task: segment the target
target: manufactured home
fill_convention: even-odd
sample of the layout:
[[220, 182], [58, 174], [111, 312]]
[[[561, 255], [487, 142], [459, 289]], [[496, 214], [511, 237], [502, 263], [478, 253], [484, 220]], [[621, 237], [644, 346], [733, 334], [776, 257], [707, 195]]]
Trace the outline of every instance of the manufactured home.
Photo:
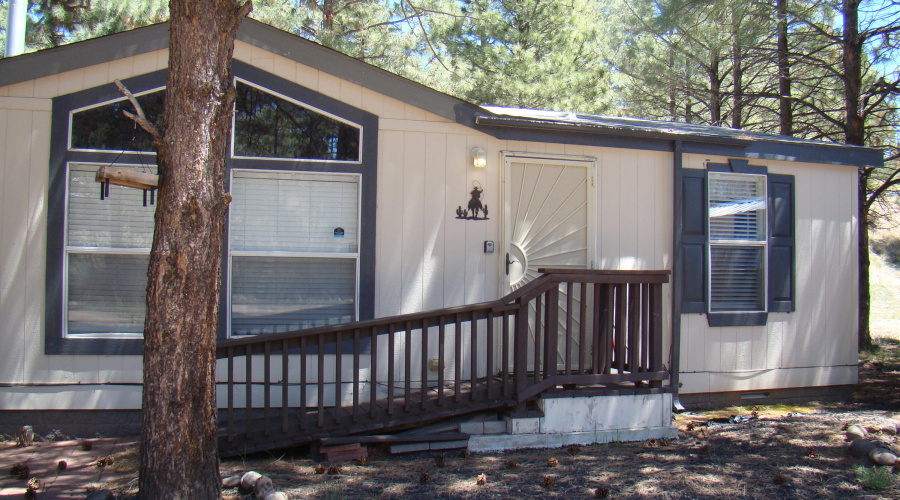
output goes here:
[[[882, 151], [709, 126], [473, 105], [256, 21], [246, 19], [237, 35], [233, 68], [237, 93], [228, 162], [230, 205], [222, 279], [218, 376], [223, 449], [258, 449], [308, 442], [318, 436], [388, 431], [475, 412], [504, 413], [512, 433], [570, 436], [563, 442], [637, 439], [669, 432], [672, 406], [840, 397], [857, 382], [857, 168], [882, 164]], [[159, 25], [0, 60], [0, 378], [0, 418], [6, 429], [30, 423], [38, 430], [134, 432], [139, 422], [145, 275], [152, 235], [155, 192], [96, 182], [102, 166], [155, 174], [155, 159], [148, 137], [121, 113], [131, 108], [113, 82], [120, 79], [153, 117], [164, 99], [169, 26]], [[582, 429], [558, 413], [584, 416]]]

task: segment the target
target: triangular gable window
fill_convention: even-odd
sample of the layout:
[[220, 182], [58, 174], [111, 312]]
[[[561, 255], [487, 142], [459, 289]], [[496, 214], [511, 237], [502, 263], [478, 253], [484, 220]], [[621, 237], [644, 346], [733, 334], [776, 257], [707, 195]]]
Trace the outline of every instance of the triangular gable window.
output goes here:
[[236, 84], [237, 97], [235, 101], [233, 155], [238, 157], [274, 158], [360, 162], [359, 149], [361, 130], [358, 126], [270, 93], [239, 80]]
[[[154, 150], [150, 135], [124, 114], [123, 111], [134, 112], [134, 107], [125, 97], [93, 107], [73, 111], [71, 115], [71, 131], [69, 148], [73, 150], [81, 150], [150, 152]], [[165, 90], [158, 90], [138, 95], [137, 99], [148, 118], [157, 121], [162, 115], [165, 96]]]

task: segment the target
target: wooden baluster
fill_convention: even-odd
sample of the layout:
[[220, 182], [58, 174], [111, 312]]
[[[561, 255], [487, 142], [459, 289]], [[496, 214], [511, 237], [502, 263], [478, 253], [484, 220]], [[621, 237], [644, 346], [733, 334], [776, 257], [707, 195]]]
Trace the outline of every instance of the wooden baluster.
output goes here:
[[305, 429], [307, 422], [307, 355], [306, 343], [307, 337], [300, 337], [300, 421], [300, 427]]
[[271, 370], [270, 362], [271, 358], [270, 347], [270, 342], [264, 342], [264, 401], [263, 424], [263, 434], [269, 437], [270, 429], [269, 421], [270, 407], [271, 378], [270, 374]]
[[245, 361], [245, 395], [246, 399], [245, 410], [245, 430], [248, 440], [251, 436], [251, 423], [252, 401], [252, 355], [251, 344], [246, 344], [245, 351], [246, 356]]
[[588, 352], [586, 348], [587, 300], [587, 292], [588, 288], [586, 282], [582, 282], [580, 288], [579, 341], [578, 351], [579, 355], [578, 364], [578, 373], [581, 374], [585, 373], [585, 357]]
[[546, 378], [554, 377], [557, 372], [559, 321], [559, 285], [554, 285], [547, 293], [545, 319], [546, 317], [545, 338], [544, 372]]
[[541, 353], [542, 349], [541, 338], [543, 303], [543, 294], [539, 294], [535, 299], [536, 306], [535, 309], [534, 334], [534, 384], [538, 383], [541, 379]]
[[603, 343], [604, 338], [603, 333], [603, 329], [606, 319], [606, 311], [604, 311], [606, 286], [595, 282], [594, 287], [594, 293], [593, 321], [592, 328], [592, 349], [591, 374], [597, 374], [602, 373], [601, 361], [605, 347]]
[[421, 328], [421, 357], [420, 366], [421, 370], [420, 403], [420, 408], [424, 411], [426, 408], [427, 387], [428, 373], [428, 366], [429, 362], [428, 357], [428, 332], [429, 324], [427, 318], [423, 318]]
[[[662, 284], [652, 284], [650, 294], [650, 304], [651, 318], [650, 322], [651, 330], [650, 334], [651, 344], [650, 367], [651, 371], [655, 372], [662, 371], [662, 354], [663, 350], [662, 335]], [[650, 387], [662, 387], [662, 381], [652, 381]]]
[[565, 354], [564, 358], [566, 375], [571, 375], [571, 349], [573, 314], [572, 310], [574, 289], [574, 283], [570, 281], [566, 283], [566, 312], [565, 335]]
[[342, 332], [338, 331], [335, 336], [335, 395], [334, 418], [335, 424], [339, 424], [342, 407]]
[[404, 362], [404, 375], [405, 379], [404, 384], [404, 411], [408, 413], [411, 411], [411, 384], [412, 372], [411, 362], [412, 340], [412, 327], [411, 322], [407, 321], [405, 327], [405, 344], [404, 349], [405, 353]]
[[501, 376], [503, 396], [508, 396], [512, 388], [510, 382], [509, 358], [511, 354], [510, 347], [510, 331], [509, 324], [514, 316], [506, 312], [502, 312], [502, 348], [501, 353], [502, 357], [501, 362]]
[[370, 327], [370, 398], [369, 402], [370, 418], [375, 419], [377, 406], [376, 404], [377, 398], [377, 365], [378, 355], [377, 357], [378, 342], [377, 327]]
[[641, 360], [640, 367], [641, 371], [648, 371], [649, 367], [650, 347], [650, 285], [645, 283], [641, 285], [641, 331], [642, 335], [641, 346]]
[[439, 327], [438, 332], [438, 384], [437, 388], [438, 392], [438, 396], [437, 403], [439, 407], [443, 406], [444, 386], [445, 353], [445, 316], [440, 316], [438, 322]]
[[[513, 342], [514, 350], [513, 369], [516, 397], [526, 389], [527, 383], [527, 358], [528, 334], [528, 319], [530, 306], [528, 301], [521, 301], [515, 317], [514, 334]], [[518, 400], [518, 410], [525, 410], [525, 400]]]
[[282, 356], [282, 433], [288, 433], [288, 421], [289, 373], [289, 366], [288, 343], [288, 339], [283, 339], [281, 348]]
[[460, 388], [461, 380], [461, 354], [462, 342], [461, 337], [462, 333], [461, 322], [461, 314], [457, 313], [455, 316], [455, 346], [454, 350], [455, 358], [454, 381], [454, 397], [457, 404], [461, 402]]
[[478, 325], [477, 327], [478, 320], [477, 313], [472, 310], [470, 317], [470, 348], [471, 352], [470, 367], [470, 401], [476, 401], [477, 374], [478, 358], [478, 348], [477, 344], [478, 340]]
[[492, 311], [487, 311], [486, 328], [486, 346], [487, 350], [486, 367], [486, 398], [491, 399], [492, 392], [494, 345], [493, 329], [494, 317]]
[[395, 353], [394, 324], [390, 324], [388, 331], [388, 349], [389, 353], [388, 358], [388, 392], [387, 411], [388, 415], [393, 415], [394, 397], [394, 373], [395, 365], [394, 361]]
[[324, 383], [324, 366], [325, 362], [324, 343], [324, 335], [317, 335], [318, 340], [317, 373], [317, 415], [318, 419], [317, 424], [319, 428], [324, 427], [324, 399], [325, 394]]
[[229, 346], [227, 350], [228, 356], [228, 401], [227, 418], [228, 420], [227, 435], [228, 442], [234, 442], [234, 348]]
[[360, 368], [360, 329], [354, 329], [353, 348], [353, 403], [352, 416], [353, 422], [359, 422], [360, 386], [360, 380], [359, 376]]
[[638, 284], [633, 283], [628, 285], [628, 304], [629, 309], [628, 313], [629, 317], [628, 322], [628, 371], [635, 373], [639, 372], [640, 352], [640, 318], [639, 314], [640, 308], [640, 289]]
[[626, 284], [616, 284], [615, 291], [616, 296], [615, 301], [615, 353], [614, 362], [618, 373], [622, 374], [625, 368], [626, 354], [627, 331], [626, 318]]

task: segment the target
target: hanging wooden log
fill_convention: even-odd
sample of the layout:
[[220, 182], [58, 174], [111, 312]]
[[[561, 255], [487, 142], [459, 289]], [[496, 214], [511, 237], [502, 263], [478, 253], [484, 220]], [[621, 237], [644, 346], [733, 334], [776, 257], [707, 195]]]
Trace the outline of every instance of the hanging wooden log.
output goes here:
[[112, 166], [103, 166], [98, 169], [95, 179], [95, 181], [102, 183], [107, 183], [127, 187], [147, 190], [156, 189], [159, 184], [159, 175], [150, 173], [139, 172], [129, 169]]

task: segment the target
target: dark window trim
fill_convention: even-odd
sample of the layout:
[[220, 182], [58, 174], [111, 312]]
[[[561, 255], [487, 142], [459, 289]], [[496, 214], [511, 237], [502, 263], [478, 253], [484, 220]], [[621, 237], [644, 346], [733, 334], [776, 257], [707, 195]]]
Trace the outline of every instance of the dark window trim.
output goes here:
[[[142, 153], [68, 151], [69, 115], [70, 110], [120, 98], [121, 94], [112, 82], [94, 88], [54, 98], [52, 107], [48, 194], [46, 295], [45, 302], [45, 355], [142, 355], [143, 339], [64, 338], [63, 316], [64, 249], [66, 190], [66, 165], [70, 162], [112, 162], [118, 159], [125, 163], [155, 163], [155, 154]], [[361, 210], [359, 252], [359, 320], [374, 319], [375, 267], [378, 123], [377, 116], [236, 60], [233, 65], [234, 76], [341, 117], [363, 127], [361, 162], [355, 163], [237, 158], [227, 159], [227, 168], [249, 168], [361, 174]], [[122, 81], [133, 93], [142, 92], [166, 85], [166, 69]], [[221, 307], [218, 339], [226, 339], [225, 319], [228, 313]], [[223, 286], [219, 304], [228, 304], [224, 299], [227, 292]], [[227, 259], [223, 259], [223, 276], [228, 272]]]
[[[706, 315], [708, 324], [711, 327], [750, 326], [763, 326], [767, 324], [768, 312], [751, 312], [717, 313], [692, 309], [688, 312], [698, 312]], [[706, 180], [709, 172], [760, 175], [769, 176], [767, 166], [750, 165], [749, 160], [739, 159], [729, 159], [727, 163], [707, 163], [705, 174]], [[704, 258], [703, 271], [706, 275], [704, 281], [709, 281], [709, 265]], [[708, 203], [704, 198], [705, 216], [708, 220]], [[707, 249], [710, 243], [708, 233], [704, 231]], [[708, 191], [708, 180], [703, 182], [704, 191]], [[704, 301], [708, 301], [709, 297], [704, 292]], [[771, 208], [767, 207], [767, 217]], [[768, 290], [768, 280], [766, 286]], [[767, 239], [771, 239], [770, 235]], [[703, 307], [708, 307], [708, 304]]]

